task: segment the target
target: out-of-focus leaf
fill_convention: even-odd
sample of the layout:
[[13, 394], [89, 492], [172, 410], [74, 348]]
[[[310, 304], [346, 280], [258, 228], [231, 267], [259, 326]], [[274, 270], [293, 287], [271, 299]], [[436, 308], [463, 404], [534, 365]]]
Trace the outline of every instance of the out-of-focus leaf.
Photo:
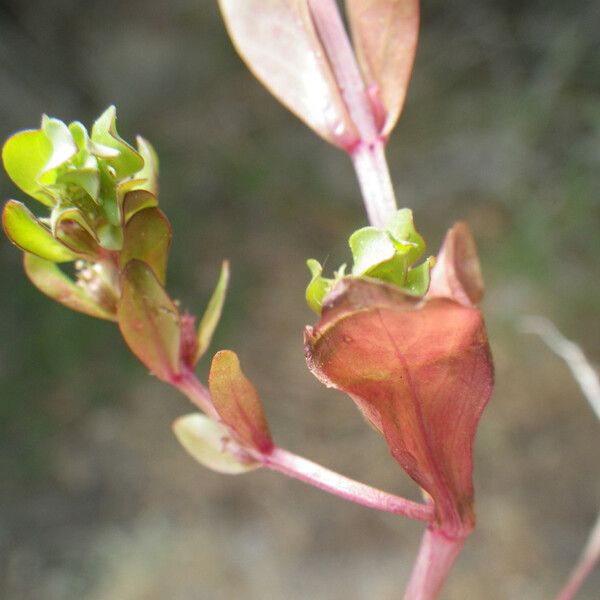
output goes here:
[[37, 179], [39, 175], [52, 156], [52, 144], [43, 130], [26, 130], [17, 133], [10, 137], [4, 145], [2, 152], [2, 158], [5, 169], [11, 179], [24, 192], [46, 205], [51, 206], [52, 202], [49, 196], [42, 191]]
[[95, 232], [92, 226], [89, 222], [84, 212], [75, 207], [68, 206], [66, 207], [56, 207], [52, 210], [49, 222], [52, 232], [57, 235], [61, 225], [64, 220], [71, 220], [77, 222], [82, 228], [86, 230], [91, 237], [97, 242], [99, 241]]
[[146, 208], [155, 207], [159, 204], [158, 203], [156, 196], [146, 190], [136, 189], [138, 190], [129, 191], [124, 194], [122, 212], [123, 210], [123, 219], [125, 223], [136, 213]]
[[450, 298], [466, 306], [472, 306], [480, 301], [484, 292], [484, 284], [475, 242], [468, 225], [464, 222], [457, 222], [447, 233], [431, 274], [431, 282], [427, 298]]
[[[96, 241], [92, 236], [87, 229], [82, 226], [78, 220], [72, 219], [65, 215], [61, 220], [56, 235], [60, 241], [78, 255], [82, 255], [93, 260], [100, 254], [100, 249]], [[76, 208], [72, 211], [66, 212], [75, 212]]]
[[245, 376], [241, 370], [238, 358], [234, 352], [225, 350], [219, 352], [214, 356], [209, 375], [209, 385], [212, 401], [224, 423], [234, 431], [241, 443], [265, 453], [272, 449], [273, 444], [259, 395], [253, 385]]
[[476, 308], [464, 306], [448, 299], [419, 300], [390, 285], [370, 280], [347, 278], [338, 284], [326, 300], [319, 323], [306, 331], [306, 354], [310, 369], [325, 384], [348, 393], [369, 421], [384, 437], [394, 458], [419, 485], [434, 498], [438, 520], [458, 529], [473, 524], [472, 448], [478, 421], [492, 391], [493, 381], [492, 364], [481, 313]]
[[117, 156], [105, 157], [114, 170], [117, 178], [121, 178], [133, 175], [139, 171], [144, 167], [144, 161], [141, 155], [131, 146], [120, 137], [116, 128], [116, 108], [111, 105], [99, 118], [94, 124], [90, 141], [118, 151]]
[[144, 161], [144, 167], [136, 174], [136, 178], [147, 180], [138, 188], [146, 190], [157, 196], [159, 192], [158, 182], [159, 166], [159, 160], [157, 154], [151, 144], [144, 138], [138, 135], [137, 142], [138, 150]]
[[179, 371], [180, 332], [179, 313], [178, 309], [159, 282], [149, 266], [139, 260], [132, 260], [125, 267], [122, 278], [122, 292], [118, 307], [118, 321], [123, 337], [132, 351], [145, 366], [158, 378], [168, 382], [178, 375]]
[[229, 265], [228, 261], [223, 261], [219, 278], [217, 284], [199, 324], [197, 339], [197, 349], [194, 363], [197, 362], [203, 355], [209, 347], [216, 329], [221, 317], [229, 281]]
[[2, 216], [3, 226], [6, 234], [13, 243], [22, 250], [36, 255], [49, 261], [58, 262], [73, 261], [77, 256], [70, 249], [54, 238], [52, 234], [22, 203], [12, 200], [5, 204]]
[[419, 18], [419, 0], [345, 0], [355, 48], [366, 85], [371, 89], [378, 90], [386, 113], [386, 118], [382, 128], [382, 133], [387, 136], [395, 126], [404, 103], [414, 60], [418, 36]]
[[261, 466], [255, 462], [242, 462], [227, 449], [232, 437], [226, 427], [199, 413], [193, 413], [176, 419], [173, 424], [173, 430], [180, 443], [189, 454], [202, 465], [214, 471], [225, 474], [239, 474], [254, 470]]
[[306, 0], [220, 0], [220, 5], [228, 31], [238, 52], [258, 79], [268, 88], [275, 97], [326, 140], [345, 149], [357, 142], [359, 138], [356, 128], [348, 113], [325, 53], [313, 26]]
[[77, 285], [61, 271], [55, 263], [43, 259], [31, 254], [24, 254], [24, 265], [27, 276], [38, 289], [49, 297], [73, 310], [98, 318], [115, 321], [117, 316], [101, 306], [81, 287]]
[[120, 263], [123, 268], [130, 260], [135, 259], [142, 261], [151, 267], [159, 282], [164, 285], [165, 281], [167, 264], [172, 234], [170, 224], [163, 212], [156, 208], [146, 208], [133, 216], [127, 223], [125, 228], [123, 248], [120, 254]]

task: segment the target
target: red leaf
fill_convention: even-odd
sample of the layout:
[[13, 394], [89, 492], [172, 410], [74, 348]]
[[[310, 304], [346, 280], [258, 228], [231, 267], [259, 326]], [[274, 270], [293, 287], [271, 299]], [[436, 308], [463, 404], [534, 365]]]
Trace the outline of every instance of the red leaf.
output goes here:
[[427, 298], [450, 298], [466, 306], [472, 306], [480, 301], [484, 292], [484, 284], [479, 262], [476, 246], [469, 227], [465, 222], [457, 222], [447, 233], [431, 273], [431, 283], [427, 294]]
[[273, 448], [273, 444], [259, 395], [250, 381], [246, 378], [241, 370], [238, 357], [234, 352], [225, 350], [217, 353], [213, 359], [209, 376], [209, 387], [213, 403], [224, 423], [233, 430], [241, 442], [264, 453], [268, 452]]
[[419, 15], [419, 0], [345, 0], [354, 44], [365, 82], [370, 90], [376, 90], [381, 97], [373, 100], [382, 102], [385, 114], [385, 122], [382, 127], [382, 133], [387, 136], [397, 121], [405, 99], [415, 54], [418, 37]]
[[167, 382], [172, 382], [180, 376], [180, 339], [181, 335], [179, 310], [156, 277], [150, 266], [138, 260], [131, 260], [126, 266], [122, 275], [122, 292], [117, 313], [120, 330], [127, 344], [140, 361], [158, 378]]
[[310, 369], [324, 383], [349, 394], [366, 417], [385, 438], [393, 457], [420, 486], [434, 498], [437, 520], [444, 523], [446, 531], [473, 525], [472, 446], [479, 418], [491, 394], [493, 383], [492, 363], [480, 310], [447, 299], [419, 300], [405, 294], [396, 287], [371, 280], [345, 279], [327, 296], [320, 323], [306, 331], [306, 354]]

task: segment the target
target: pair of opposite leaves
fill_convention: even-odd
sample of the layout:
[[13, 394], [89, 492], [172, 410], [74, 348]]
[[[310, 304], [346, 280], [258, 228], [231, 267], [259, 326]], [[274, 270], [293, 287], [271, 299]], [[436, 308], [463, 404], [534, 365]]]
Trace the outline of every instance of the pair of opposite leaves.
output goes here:
[[[458, 535], [473, 526], [472, 448], [478, 421], [492, 391], [493, 369], [482, 316], [476, 305], [484, 291], [475, 246], [467, 225], [459, 222], [448, 233], [433, 270], [430, 288], [424, 298], [417, 298], [392, 285], [372, 279], [349, 277], [342, 279], [325, 299], [320, 322], [305, 331], [306, 358], [311, 371], [324, 383], [349, 394], [366, 418], [385, 439], [394, 458], [434, 501], [438, 524], [450, 535], [454, 532]], [[260, 466], [260, 456], [270, 453], [273, 444], [257, 393], [241, 371], [235, 354], [225, 350], [215, 356], [209, 377], [210, 391], [222, 422], [217, 430], [198, 414], [184, 417], [175, 424], [175, 431], [185, 447], [205, 465], [224, 472], [235, 473]]]

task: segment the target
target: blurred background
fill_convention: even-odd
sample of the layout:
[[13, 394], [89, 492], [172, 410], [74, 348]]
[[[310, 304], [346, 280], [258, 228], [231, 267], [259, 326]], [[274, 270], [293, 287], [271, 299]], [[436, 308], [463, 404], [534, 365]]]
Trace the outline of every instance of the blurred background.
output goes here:
[[[581, 345], [593, 363], [600, 364], [600, 57], [597, 2], [549, 0], [431, 0], [423, 4], [422, 36], [406, 108], [387, 151], [400, 205], [414, 208], [417, 225], [435, 254], [446, 228], [459, 218], [471, 223], [479, 244], [488, 291], [484, 304], [497, 371], [497, 388], [482, 421], [476, 445], [477, 526], [441, 597], [450, 600], [542, 600], [555, 595], [575, 562], [600, 506], [600, 427], [565, 366], [537, 338], [520, 333], [515, 325], [520, 314], [544, 314]], [[1, 239], [0, 324], [0, 597], [7, 600], [398, 599], [407, 580], [423, 526], [354, 506], [266, 471], [233, 478], [207, 472], [185, 454], [170, 431], [171, 420], [191, 410], [185, 399], [153, 380], [127, 351], [114, 325], [73, 313], [37, 293], [22, 273], [20, 252]], [[214, 286], [222, 258], [230, 258], [234, 273], [225, 313], [212, 350], [234, 348], [262, 395], [276, 439], [283, 446], [384, 489], [417, 498], [415, 487], [388, 455], [384, 443], [365, 425], [349, 399], [315, 382], [304, 366], [301, 328], [315, 319], [303, 300], [309, 256], [334, 266], [348, 260], [347, 235], [366, 223], [350, 163], [342, 153], [326, 145], [277, 104], [248, 73], [232, 49], [212, 0], [1, 0], [0, 5], [0, 138], [38, 125], [41, 113], [90, 124], [111, 102], [118, 106], [120, 133], [128, 140], [140, 132], [157, 147], [161, 160], [161, 203], [175, 229], [168, 287], [187, 309], [201, 313]], [[600, 578], [598, 570], [581, 593], [581, 600], [597, 600]], [[2, 175], [0, 198], [25, 197]]]

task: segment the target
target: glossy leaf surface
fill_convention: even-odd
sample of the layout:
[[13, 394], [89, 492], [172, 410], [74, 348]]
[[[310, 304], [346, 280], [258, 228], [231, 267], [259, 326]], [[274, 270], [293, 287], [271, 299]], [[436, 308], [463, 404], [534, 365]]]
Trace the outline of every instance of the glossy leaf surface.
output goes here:
[[139, 260], [132, 260], [125, 267], [122, 278], [122, 293], [118, 308], [118, 321], [123, 337], [132, 351], [147, 368], [161, 380], [171, 381], [178, 376], [180, 364], [180, 326], [178, 309], [159, 282], [149, 266]]
[[239, 474], [254, 470], [260, 466], [257, 462], [245, 462], [236, 457], [228, 448], [230, 441], [230, 434], [227, 428], [200, 413], [192, 413], [176, 420], [173, 424], [173, 430], [179, 441], [188, 453], [202, 465], [214, 471], [225, 474]]
[[385, 112], [385, 121], [382, 128], [382, 133], [387, 136], [396, 124], [404, 103], [414, 60], [418, 36], [419, 18], [419, 0], [345, 0], [354, 45], [366, 85], [371, 89], [378, 92], [376, 99], [382, 102]]
[[346, 108], [322, 46], [312, 23], [306, 0], [220, 0], [220, 5], [229, 33], [238, 52], [258, 79], [288, 108], [325, 139], [343, 148], [351, 146], [357, 141], [359, 136]]
[[55, 239], [49, 229], [42, 224], [22, 203], [12, 200], [6, 203], [2, 215], [2, 222], [6, 234], [13, 243], [22, 250], [36, 255], [44, 259], [55, 262], [63, 262], [75, 260], [76, 256], [70, 249]]
[[221, 317], [226, 296], [229, 279], [229, 262], [224, 260], [217, 284], [199, 324], [197, 339], [197, 348], [194, 362], [197, 362], [204, 354], [209, 347], [216, 329]]
[[393, 456], [414, 480], [435, 499], [438, 520], [450, 527], [473, 523], [472, 446], [478, 421], [492, 391], [493, 374], [488, 344], [481, 314], [476, 308], [466, 307], [447, 299], [419, 300], [390, 285], [370, 280], [345, 279], [326, 297], [320, 322], [306, 333], [306, 350], [309, 367], [321, 381], [350, 395], [366, 417], [385, 438]]
[[24, 267], [27, 275], [33, 284], [42, 292], [54, 300], [73, 310], [98, 318], [116, 321], [116, 316], [98, 304], [85, 290], [64, 274], [54, 262], [48, 261], [31, 254], [24, 254]]
[[225, 350], [219, 352], [214, 356], [209, 375], [209, 385], [212, 401], [223, 421], [227, 425], [234, 431], [240, 442], [261, 452], [267, 452], [272, 449], [273, 444], [259, 396], [253, 385], [245, 376], [241, 370], [237, 355], [233, 352]]

